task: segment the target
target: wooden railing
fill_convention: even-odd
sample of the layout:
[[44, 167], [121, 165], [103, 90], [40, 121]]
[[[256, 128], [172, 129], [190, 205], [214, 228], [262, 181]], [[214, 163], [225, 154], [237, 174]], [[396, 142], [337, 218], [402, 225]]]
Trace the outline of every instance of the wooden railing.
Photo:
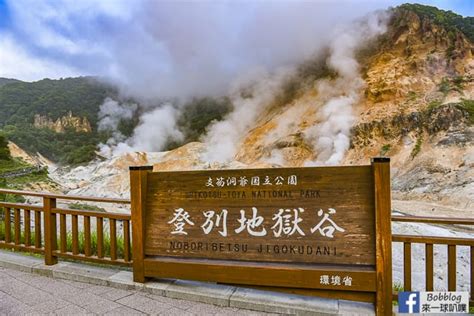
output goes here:
[[[433, 245], [447, 245], [447, 291], [456, 291], [457, 288], [456, 283], [457, 246], [466, 246], [470, 247], [470, 293], [471, 301], [474, 297], [474, 238], [439, 237], [433, 236], [394, 235], [393, 235], [392, 236], [392, 242], [399, 242], [403, 243], [403, 287], [404, 291], [412, 291], [412, 244], [425, 244], [425, 280], [424, 291], [433, 291], [434, 289], [434, 256]], [[392, 216], [392, 222], [404, 222], [449, 225], [474, 225], [474, 219], [457, 218], [424, 217], [414, 216]], [[394, 292], [394, 299], [397, 299], [398, 293]]]
[[[127, 214], [70, 209], [57, 207], [57, 200], [68, 200], [120, 204], [129, 204], [130, 200], [59, 195], [44, 193], [0, 189], [0, 194], [7, 194], [38, 197], [42, 199], [42, 205], [32, 205], [17, 203], [0, 202], [0, 248], [4, 248], [35, 253], [44, 254], [46, 264], [51, 265], [56, 263], [58, 258], [63, 258], [93, 262], [128, 266], [132, 266], [131, 241], [131, 216]], [[434, 291], [434, 245], [446, 245], [448, 250], [447, 263], [448, 271], [447, 290], [456, 291], [456, 246], [470, 246], [470, 284], [471, 298], [474, 297], [474, 239], [465, 238], [401, 235], [392, 235], [392, 243], [403, 243], [404, 291], [412, 291], [412, 244], [425, 244], [425, 269], [426, 281], [424, 287], [426, 291]], [[403, 216], [392, 216], [392, 222], [405, 222], [447, 225], [474, 225], [474, 219]], [[396, 300], [398, 294], [394, 292], [393, 296]]]
[[72, 209], [57, 207], [57, 200], [68, 200], [120, 204], [129, 204], [130, 200], [122, 199], [98, 198], [77, 196], [55, 195], [54, 194], [0, 189], [0, 194], [9, 194], [42, 198], [42, 205], [33, 206], [28, 204], [0, 202], [0, 248], [4, 248], [44, 254], [46, 265], [56, 264], [58, 258], [64, 258], [101, 263], [128, 266], [132, 266], [131, 247], [131, 215], [127, 214]]
[[[33, 206], [25, 204], [19, 204], [0, 202], [0, 208], [3, 208], [3, 214], [0, 215], [1, 222], [0, 223], [0, 248], [8, 248], [17, 250], [44, 254], [42, 227], [43, 208], [40, 206]], [[21, 214], [23, 211], [23, 224], [22, 226]], [[32, 218], [34, 223], [33, 230], [32, 229]]]

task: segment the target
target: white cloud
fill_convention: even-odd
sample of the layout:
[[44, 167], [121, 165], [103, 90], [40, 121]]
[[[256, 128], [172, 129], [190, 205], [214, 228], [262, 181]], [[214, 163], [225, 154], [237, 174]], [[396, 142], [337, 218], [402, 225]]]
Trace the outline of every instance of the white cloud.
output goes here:
[[28, 81], [35, 81], [46, 77], [49, 78], [56, 78], [83, 75], [85, 74], [71, 67], [57, 63], [51, 60], [36, 57], [29, 53], [17, 43], [15, 41], [10, 35], [4, 33], [0, 35], [0, 77], [13, 78]]
[[233, 79], [257, 66], [270, 71], [283, 66], [289, 66], [313, 55], [328, 38], [330, 32], [336, 24], [343, 23], [383, 5], [372, 1], [345, 1], [341, 2], [321, 1], [308, 2], [300, 1], [202, 1], [104, 0], [100, 1], [88, 0], [7, 0], [12, 20], [11, 31], [22, 45], [35, 52], [35, 56], [46, 56], [59, 64], [65, 64], [85, 72], [109, 78], [121, 87], [126, 94], [145, 99], [168, 98], [226, 94]]

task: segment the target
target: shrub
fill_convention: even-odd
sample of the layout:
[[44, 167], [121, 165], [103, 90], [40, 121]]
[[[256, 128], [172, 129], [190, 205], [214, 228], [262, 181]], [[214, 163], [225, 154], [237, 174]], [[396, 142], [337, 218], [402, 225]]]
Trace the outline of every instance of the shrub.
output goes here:
[[8, 161], [11, 160], [11, 156], [10, 151], [8, 147], [8, 142], [5, 136], [0, 134], [0, 160]]
[[[103, 253], [106, 258], [110, 256], [111, 243], [110, 245], [110, 236], [108, 232], [104, 229], [103, 238]], [[117, 258], [124, 258], [124, 240], [123, 235], [117, 233], [117, 239], [116, 243], [117, 247]], [[98, 255], [97, 246], [98, 243], [97, 232], [92, 230], [91, 235], [91, 255], [96, 256]], [[85, 236], [84, 231], [79, 231], [78, 236], [78, 247], [79, 253], [84, 253], [85, 240]], [[2, 215], [0, 223], [0, 241], [5, 240], [5, 224], [3, 215], [3, 211], [0, 211], [1, 216]], [[72, 252], [72, 232], [68, 231], [66, 237], [66, 252]], [[35, 245], [35, 232], [33, 229], [30, 233], [30, 244]], [[25, 242], [24, 230], [22, 228], [20, 236], [20, 241], [23, 245]], [[14, 232], [14, 226], [12, 222], [10, 234], [12, 241], [15, 237]], [[60, 244], [60, 239], [58, 234], [58, 247]]]
[[443, 78], [441, 82], [438, 86], [438, 90], [444, 94], [444, 95], [448, 94], [451, 89], [449, 81], [447, 78]]
[[461, 107], [466, 110], [469, 114], [469, 123], [472, 125], [474, 125], [474, 100], [469, 100], [463, 99], [461, 103]]
[[100, 212], [106, 212], [106, 210], [105, 209], [94, 205], [83, 203], [79, 203], [75, 202], [77, 203], [72, 203], [68, 205], [70, 209], [83, 210], [95, 211]]
[[391, 148], [391, 145], [390, 144], [386, 144], [384, 145], [383, 145], [380, 151], [380, 155], [383, 156], [385, 156], [387, 152], [389, 152]]
[[413, 101], [417, 99], [418, 98], [418, 94], [414, 91], [409, 91], [408, 94], [408, 99], [411, 101]]
[[428, 105], [428, 106], [427, 110], [429, 111], [433, 110], [438, 107], [442, 105], [442, 102], [439, 100], [433, 100], [435, 101], [431, 101]]
[[413, 159], [420, 153], [422, 144], [423, 143], [423, 139], [422, 135], [419, 135], [417, 139], [416, 143], [411, 153], [411, 158]]

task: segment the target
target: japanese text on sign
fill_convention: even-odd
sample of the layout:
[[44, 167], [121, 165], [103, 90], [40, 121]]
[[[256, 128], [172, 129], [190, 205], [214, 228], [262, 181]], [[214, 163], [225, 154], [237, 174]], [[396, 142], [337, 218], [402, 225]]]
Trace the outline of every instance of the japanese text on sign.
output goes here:
[[[305, 233], [299, 225], [304, 220], [301, 216], [306, 210], [300, 207], [292, 209], [278, 209], [271, 218], [273, 225], [270, 229], [274, 237], [297, 235], [303, 236], [316, 233], [328, 238], [334, 238], [335, 232], [343, 232], [346, 230], [337, 225], [330, 215], [336, 214], [336, 210], [330, 207], [326, 212], [322, 209], [318, 210], [313, 216], [317, 222], [310, 230]], [[249, 215], [244, 209], [240, 210], [240, 217], [238, 220], [239, 227], [234, 230], [234, 234], [239, 234], [245, 231], [251, 236], [259, 237], [263, 236], [267, 236], [268, 232], [264, 224], [264, 217], [259, 215], [257, 207], [253, 207]], [[222, 209], [219, 213], [214, 210], [208, 210], [201, 212], [206, 220], [201, 226], [203, 233], [207, 235], [214, 229], [219, 229], [219, 234], [224, 237], [228, 237], [227, 221], [228, 209]], [[173, 217], [168, 222], [171, 226], [171, 234], [176, 235], [187, 235], [186, 228], [187, 225], [191, 226], [195, 225], [188, 211], [181, 208], [174, 209]]]
[[234, 187], [241, 186], [239, 187], [254, 186], [269, 186], [273, 185], [280, 186], [285, 184], [290, 185], [296, 186], [298, 183], [298, 179], [296, 175], [291, 175], [287, 177], [279, 176], [274, 177], [266, 176], [255, 176], [249, 177], [245, 176], [235, 177], [218, 177], [214, 178], [210, 177], [207, 180], [205, 184], [206, 187]]

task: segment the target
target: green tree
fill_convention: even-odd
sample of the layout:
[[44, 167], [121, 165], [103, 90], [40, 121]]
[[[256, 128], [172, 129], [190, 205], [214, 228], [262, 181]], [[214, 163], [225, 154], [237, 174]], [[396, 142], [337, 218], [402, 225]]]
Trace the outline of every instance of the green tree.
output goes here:
[[0, 136], [0, 160], [11, 160], [10, 150], [9, 150], [8, 146], [8, 142], [5, 136], [1, 135]]
[[449, 11], [441, 10], [435, 7], [418, 4], [407, 4], [399, 5], [398, 9], [407, 10], [411, 11], [418, 15], [422, 19], [428, 19], [439, 25], [444, 27], [448, 32], [448, 36], [451, 41], [454, 40], [456, 31], [460, 31], [461, 32], [472, 41], [474, 41], [474, 17], [464, 17], [453, 12]]

